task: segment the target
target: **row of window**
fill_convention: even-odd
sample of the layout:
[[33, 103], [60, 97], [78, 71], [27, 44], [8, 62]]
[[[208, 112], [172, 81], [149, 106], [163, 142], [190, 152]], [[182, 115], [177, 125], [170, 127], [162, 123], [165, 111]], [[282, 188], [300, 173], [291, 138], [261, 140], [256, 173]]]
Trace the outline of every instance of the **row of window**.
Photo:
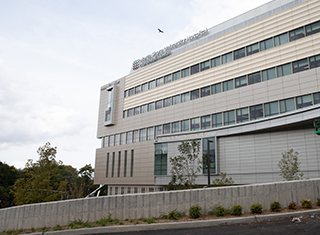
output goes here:
[[187, 68], [177, 71], [173, 73], [160, 78], [156, 79], [135, 87], [124, 91], [124, 96], [125, 98], [139, 93], [162, 85], [196, 73], [233, 61], [244, 57], [253, 54], [278, 46], [316, 33], [320, 32], [320, 21], [314, 23], [303, 26], [293, 30], [250, 45], [236, 50], [214, 58], [205, 61]]
[[[115, 177], [115, 173], [116, 153], [114, 152], [112, 153], [111, 172], [111, 176], [112, 178]], [[127, 150], [125, 150], [124, 153], [124, 166], [123, 177], [127, 177], [127, 160], [128, 162]], [[118, 164], [117, 169], [118, 169], [117, 173], [117, 177], [120, 177], [121, 173], [121, 151], [119, 151], [118, 154]], [[130, 177], [133, 177], [133, 172], [134, 154], [134, 150], [131, 150], [131, 154], [130, 169]], [[106, 172], [106, 177], [109, 177], [109, 169], [110, 153], [107, 153]]]
[[164, 191], [164, 188], [145, 187], [109, 187], [109, 193], [108, 195], [128, 194], [144, 193], [153, 192], [160, 192]]
[[262, 104], [213, 114], [174, 122], [156, 126], [135, 130], [113, 135], [107, 136], [103, 138], [103, 147], [108, 147], [153, 140], [157, 135], [184, 132], [202, 130], [240, 123], [264, 118], [298, 109], [320, 103], [320, 92], [316, 93], [310, 94]]
[[314, 56], [271, 68], [261, 71], [246, 75], [236, 78], [228, 80], [224, 82], [211, 85], [198, 89], [190, 91], [160, 100], [146, 104], [133, 108], [123, 111], [123, 118], [131, 117], [132, 116], [162, 108], [192, 100], [226, 91], [261, 82], [261, 81], [265, 81], [291, 74], [318, 67], [320, 66], [320, 55]]

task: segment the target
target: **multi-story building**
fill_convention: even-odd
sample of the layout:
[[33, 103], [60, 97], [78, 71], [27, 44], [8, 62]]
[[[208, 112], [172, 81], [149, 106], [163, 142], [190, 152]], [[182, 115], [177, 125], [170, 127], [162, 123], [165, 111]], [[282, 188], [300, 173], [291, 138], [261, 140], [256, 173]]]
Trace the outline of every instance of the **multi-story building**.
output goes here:
[[[244, 184], [280, 181], [278, 162], [282, 157], [281, 153], [293, 149], [299, 152], [300, 167], [306, 178], [320, 177], [320, 137], [315, 134], [313, 121], [320, 116], [320, 0], [275, 0], [211, 28], [203, 30], [159, 51], [134, 62], [130, 74], [101, 87], [98, 127], [97, 137], [102, 140], [102, 147], [96, 150], [95, 183], [109, 185], [109, 195], [119, 194], [151, 192], [164, 190], [171, 177], [170, 157], [178, 155], [178, 146], [182, 141], [195, 139], [201, 141], [201, 154], [210, 153], [210, 170], [211, 180], [217, 178], [221, 172], [227, 173], [227, 177], [232, 177], [236, 184]], [[203, 171], [197, 178], [197, 184], [207, 184], [207, 167], [205, 162]]]

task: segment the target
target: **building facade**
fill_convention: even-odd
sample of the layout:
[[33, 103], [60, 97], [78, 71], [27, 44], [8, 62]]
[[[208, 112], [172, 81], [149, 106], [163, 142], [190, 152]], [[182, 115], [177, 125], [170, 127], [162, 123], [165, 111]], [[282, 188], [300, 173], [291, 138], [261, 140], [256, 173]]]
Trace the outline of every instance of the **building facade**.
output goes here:
[[[221, 172], [227, 173], [227, 177], [232, 177], [236, 184], [244, 184], [282, 181], [278, 164], [283, 152], [292, 149], [299, 152], [300, 167], [306, 178], [320, 177], [320, 137], [315, 134], [313, 121], [320, 116], [320, 0], [275, 0], [209, 29], [204, 30], [152, 54], [134, 62], [130, 74], [101, 87], [97, 137], [102, 141], [101, 148], [96, 150], [95, 173], [95, 183], [109, 185], [109, 195], [163, 191], [171, 178], [170, 157], [179, 155], [178, 146], [184, 140], [201, 140], [201, 155], [210, 153], [210, 170], [211, 180], [219, 177]], [[207, 166], [205, 162], [203, 171], [197, 178], [197, 184], [207, 184]]]

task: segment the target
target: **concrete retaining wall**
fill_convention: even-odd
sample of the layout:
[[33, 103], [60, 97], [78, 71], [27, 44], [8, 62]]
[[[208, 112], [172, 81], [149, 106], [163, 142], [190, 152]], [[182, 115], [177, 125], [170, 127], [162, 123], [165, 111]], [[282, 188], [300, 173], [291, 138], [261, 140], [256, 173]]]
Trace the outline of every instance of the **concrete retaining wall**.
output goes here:
[[270, 203], [278, 200], [283, 207], [287, 206], [291, 201], [295, 201], [299, 206], [301, 200], [308, 198], [315, 202], [320, 195], [320, 178], [315, 179], [287, 182], [283, 182], [238, 186], [177, 191], [162, 192], [142, 194], [120, 195], [94, 198], [60, 201], [56, 202], [32, 204], [2, 209], [0, 211], [0, 231], [6, 230], [50, 227], [69, 224], [70, 221], [79, 220], [93, 222], [109, 215], [110, 212], [112, 218], [123, 219], [129, 218], [130, 219], [158, 217], [161, 213], [166, 214], [175, 209], [188, 214], [188, 210], [192, 205], [199, 204], [202, 208], [201, 214], [207, 213], [211, 207], [219, 205], [229, 208], [235, 204], [239, 204], [243, 207], [245, 211], [249, 211], [252, 203], [261, 203], [264, 209], [270, 209]]

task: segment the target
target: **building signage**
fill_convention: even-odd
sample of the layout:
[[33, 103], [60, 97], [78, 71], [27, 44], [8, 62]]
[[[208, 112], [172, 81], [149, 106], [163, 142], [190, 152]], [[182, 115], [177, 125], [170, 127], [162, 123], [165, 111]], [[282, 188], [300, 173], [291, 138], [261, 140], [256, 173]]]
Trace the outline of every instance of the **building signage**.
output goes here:
[[147, 65], [157, 61], [170, 55], [172, 50], [173, 50], [187, 44], [204, 36], [208, 34], [210, 34], [209, 33], [208, 29], [200, 31], [199, 32], [193, 35], [181, 40], [176, 43], [170, 45], [161, 50], [160, 50], [140, 59], [134, 61], [133, 64], [132, 69], [135, 70], [139, 68], [141, 68]]
[[207, 132], [191, 134], [182, 135], [170, 136], [161, 137], [157, 137], [157, 141], [160, 142], [167, 142], [171, 141], [184, 140], [193, 139], [202, 138], [210, 136], [214, 136], [218, 133], [215, 131], [210, 131], [212, 132]]

